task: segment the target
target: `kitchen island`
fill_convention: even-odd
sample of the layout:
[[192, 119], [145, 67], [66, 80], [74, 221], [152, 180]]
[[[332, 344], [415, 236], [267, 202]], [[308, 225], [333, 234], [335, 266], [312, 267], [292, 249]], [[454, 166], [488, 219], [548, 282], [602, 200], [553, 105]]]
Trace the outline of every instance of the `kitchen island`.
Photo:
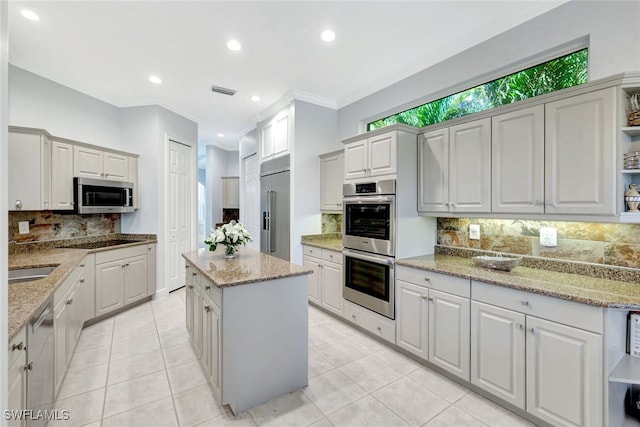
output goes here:
[[308, 382], [308, 275], [311, 270], [247, 248], [242, 248], [234, 259], [225, 259], [223, 251], [213, 252], [204, 249], [183, 253], [186, 263], [186, 326], [194, 348], [214, 393], [221, 403], [229, 405], [235, 415], [272, 399], [306, 386]]

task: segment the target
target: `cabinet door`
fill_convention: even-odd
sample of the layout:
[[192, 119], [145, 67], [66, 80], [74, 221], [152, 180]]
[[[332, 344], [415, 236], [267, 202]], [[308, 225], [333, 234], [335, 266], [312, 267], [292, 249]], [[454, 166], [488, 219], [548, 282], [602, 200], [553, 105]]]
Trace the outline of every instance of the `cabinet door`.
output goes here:
[[491, 206], [491, 118], [479, 120], [450, 127], [449, 176], [449, 196], [450, 202], [449, 211], [454, 212], [490, 212]]
[[[22, 351], [23, 355], [18, 358], [9, 366], [8, 377], [8, 409], [16, 411], [26, 409], [26, 376], [27, 374], [25, 370], [26, 359]], [[7, 427], [22, 427], [26, 426], [26, 421], [16, 419], [8, 420]]]
[[195, 292], [194, 290], [195, 286], [192, 282], [189, 275], [187, 274], [186, 284], [185, 289], [185, 322], [187, 331], [191, 339], [193, 340], [193, 329], [195, 314], [194, 312], [195, 308]]
[[74, 289], [66, 303], [68, 305], [67, 312], [66, 352], [66, 365], [69, 366], [78, 340], [82, 329], [83, 321], [82, 317], [83, 313], [80, 295], [78, 291], [79, 279], [74, 285]]
[[273, 155], [276, 156], [288, 153], [289, 147], [289, 118], [287, 114], [283, 116], [278, 118], [274, 121], [273, 128]]
[[568, 214], [615, 214], [616, 188], [615, 184], [616, 146], [615, 110], [616, 88], [609, 88], [545, 104], [545, 213]]
[[343, 279], [343, 270], [341, 265], [334, 263], [325, 261], [323, 265], [322, 278], [322, 304], [324, 308], [342, 316], [343, 314], [343, 296], [342, 291]]
[[51, 145], [51, 205], [53, 210], [73, 210], [73, 145], [57, 141], [53, 141]]
[[9, 210], [26, 210], [35, 211], [51, 209], [51, 143], [44, 135], [32, 133], [9, 132], [8, 157], [8, 178]]
[[222, 178], [223, 187], [222, 185], [223, 195], [223, 208], [228, 209], [239, 209], [239, 178], [231, 177]]
[[404, 281], [396, 280], [396, 326], [397, 330], [396, 339], [396, 344], [417, 355], [426, 360], [428, 356], [428, 289], [424, 287], [418, 286]]
[[345, 146], [344, 179], [350, 179], [359, 178], [367, 176], [368, 162], [368, 149], [367, 140], [363, 139], [362, 141], [351, 142]]
[[81, 264], [83, 271], [80, 276], [79, 281], [79, 297], [78, 297], [83, 308], [83, 322], [96, 317], [95, 312], [95, 254], [88, 254], [83, 260]]
[[209, 376], [211, 372], [211, 361], [212, 349], [211, 344], [212, 320], [212, 306], [214, 305], [209, 297], [203, 292], [200, 299], [200, 305], [198, 308], [202, 320], [201, 327], [200, 358], [205, 369], [205, 375]]
[[492, 148], [492, 212], [503, 213], [544, 213], [544, 105], [532, 107], [492, 117], [492, 130], [491, 134]]
[[103, 151], [79, 146], [74, 146], [74, 176], [98, 179], [102, 179], [104, 175], [104, 168]]
[[270, 122], [263, 125], [261, 133], [261, 144], [260, 142], [261, 150], [261, 160], [269, 158], [273, 155], [274, 151], [274, 129], [273, 122]]
[[471, 383], [512, 404], [525, 410], [525, 315], [520, 313], [473, 301], [471, 305]]
[[129, 160], [127, 156], [122, 155], [108, 152], [104, 152], [104, 179], [119, 181], [123, 181], [128, 182], [129, 178], [128, 169]]
[[195, 285], [193, 289], [194, 293], [194, 298], [193, 305], [194, 309], [192, 337], [192, 343], [198, 357], [202, 357], [203, 317], [202, 300], [203, 302], [203, 292], [199, 285]]
[[368, 138], [368, 160], [369, 176], [377, 176], [397, 173], [397, 135], [394, 131], [389, 133], [380, 135], [374, 137]]
[[418, 142], [418, 154], [419, 158], [418, 173], [418, 210], [422, 212], [445, 212], [449, 210], [449, 130], [446, 128], [421, 135]]
[[470, 381], [470, 303], [469, 299], [430, 289], [429, 294], [429, 361], [465, 380]]
[[209, 375], [210, 381], [214, 388], [217, 395], [220, 395], [221, 377], [221, 310], [214, 304], [211, 306], [212, 310], [208, 313], [209, 317], [209, 338], [210, 352]]
[[156, 255], [156, 249], [157, 245], [155, 243], [147, 246], [147, 296], [151, 296], [155, 294], [156, 290], [156, 268], [157, 264]]
[[602, 403], [602, 344], [600, 335], [534, 317], [528, 316], [526, 322], [527, 333], [526, 348], [527, 411], [532, 414], [554, 425], [579, 426], [603, 426]]
[[96, 316], [106, 313], [121, 307], [124, 305], [124, 261], [119, 260], [111, 262], [96, 265], [96, 277], [95, 312]]
[[147, 296], [147, 254], [126, 259], [124, 273], [125, 273], [124, 280], [124, 297], [125, 305], [144, 298]]
[[322, 303], [322, 292], [321, 287], [322, 281], [321, 277], [322, 273], [321, 271], [322, 265], [320, 260], [312, 257], [304, 256], [303, 259], [303, 267], [313, 270], [313, 274], [309, 275], [309, 300], [319, 305], [323, 304]]
[[320, 159], [320, 184], [321, 188], [320, 203], [320, 207], [321, 211], [334, 212], [342, 212], [342, 187], [344, 176], [344, 153], [337, 155]]
[[57, 393], [67, 370], [67, 346], [68, 320], [68, 306], [66, 303], [66, 299], [65, 299], [54, 309], [54, 382], [55, 384], [54, 395]]

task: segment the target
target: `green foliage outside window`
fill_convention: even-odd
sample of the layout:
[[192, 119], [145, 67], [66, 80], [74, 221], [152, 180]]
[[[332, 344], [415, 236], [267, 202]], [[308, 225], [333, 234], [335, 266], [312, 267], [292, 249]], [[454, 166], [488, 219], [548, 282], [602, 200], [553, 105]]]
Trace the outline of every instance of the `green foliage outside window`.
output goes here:
[[458, 117], [548, 93], [588, 82], [588, 50], [584, 49], [567, 55], [466, 90], [372, 122], [368, 124], [367, 129], [371, 130], [397, 123], [403, 123], [417, 127], [421, 127], [441, 122]]

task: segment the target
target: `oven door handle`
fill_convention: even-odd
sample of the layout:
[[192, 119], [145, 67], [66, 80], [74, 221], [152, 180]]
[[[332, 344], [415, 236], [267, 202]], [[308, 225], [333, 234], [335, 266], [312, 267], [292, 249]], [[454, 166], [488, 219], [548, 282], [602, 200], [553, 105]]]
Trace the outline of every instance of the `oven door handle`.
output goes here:
[[343, 254], [352, 258], [359, 259], [379, 264], [384, 264], [392, 266], [394, 265], [394, 259], [389, 257], [381, 257], [373, 255], [368, 255], [357, 252], [354, 252], [343, 248]]
[[343, 204], [358, 204], [369, 203], [382, 202], [393, 203], [393, 197], [387, 196], [369, 196], [367, 197], [343, 197]]

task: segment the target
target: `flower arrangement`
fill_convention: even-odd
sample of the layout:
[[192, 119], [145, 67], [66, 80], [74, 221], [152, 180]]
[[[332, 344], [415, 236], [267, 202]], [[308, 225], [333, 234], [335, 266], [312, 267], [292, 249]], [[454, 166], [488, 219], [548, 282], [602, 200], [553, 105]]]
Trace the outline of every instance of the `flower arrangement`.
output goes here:
[[219, 243], [225, 246], [225, 258], [233, 258], [237, 250], [236, 247], [240, 245], [245, 245], [252, 241], [248, 231], [238, 222], [232, 219], [229, 223], [215, 229], [212, 229], [212, 233], [205, 239], [204, 243], [209, 245], [209, 251], [215, 251]]

